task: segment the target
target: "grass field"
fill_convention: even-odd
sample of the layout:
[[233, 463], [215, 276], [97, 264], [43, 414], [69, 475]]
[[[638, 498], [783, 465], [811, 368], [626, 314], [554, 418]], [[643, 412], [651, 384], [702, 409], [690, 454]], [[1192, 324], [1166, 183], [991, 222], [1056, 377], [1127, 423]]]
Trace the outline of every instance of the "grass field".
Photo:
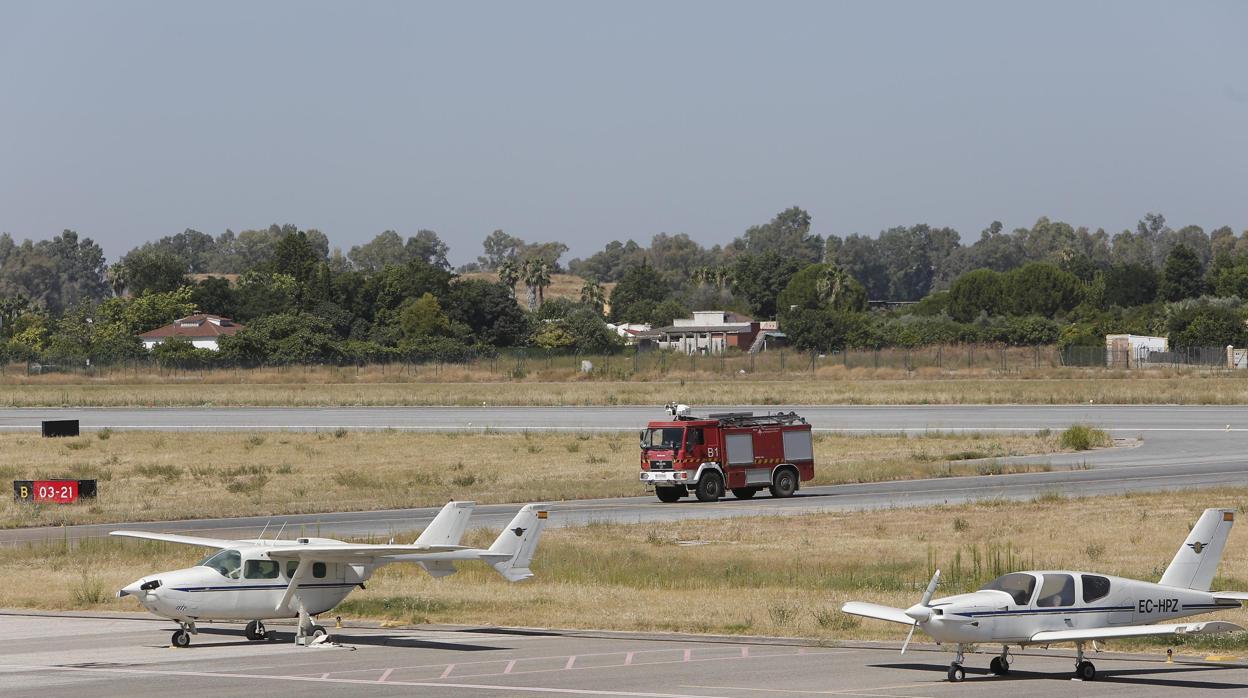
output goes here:
[[1118, 374], [1096, 371], [1068, 369], [1060, 375], [1039, 374], [1029, 377], [978, 375], [907, 375], [892, 369], [847, 369], [837, 366], [805, 374], [775, 376], [706, 374], [623, 380], [550, 376], [540, 370], [528, 370], [523, 379], [501, 380], [496, 373], [491, 379], [466, 368], [427, 366], [413, 368], [371, 367], [357, 372], [352, 368], [266, 369], [239, 371], [109, 373], [94, 379], [72, 374], [29, 376], [10, 371], [0, 378], [0, 407], [215, 406], [564, 405], [660, 405], [674, 399], [693, 405], [880, 404], [1241, 404], [1248, 402], [1248, 375], [1221, 372], [1199, 373], [1142, 372]]
[[[1003, 572], [1021, 569], [1068, 568], [1156, 580], [1203, 509], [1212, 506], [1245, 507], [1247, 488], [1078, 499], [1043, 497], [1029, 503], [989, 501], [966, 505], [864, 512], [636, 525], [599, 524], [548, 529], [533, 565], [537, 578], [521, 584], [509, 585], [482, 564], [464, 564], [458, 576], [434, 580], [412, 565], [394, 565], [381, 570], [365, 591], [355, 593], [338, 612], [346, 618], [381, 618], [408, 623], [435, 622], [495, 625], [780, 635], [823, 639], [902, 639], [905, 627], [853, 618], [837, 611], [846, 600], [864, 600], [904, 607], [916, 602], [936, 566], [943, 570], [941, 595], [971, 590]], [[0, 550], [0, 606], [60, 609], [138, 610], [133, 600], [112, 598], [113, 590], [147, 573], [192, 564], [201, 554], [200, 549], [140, 541], [90, 540], [72, 549], [56, 543]], [[1233, 531], [1213, 588], [1248, 590], [1248, 531]], [[1184, 641], [1192, 649], [1248, 651], [1248, 639], [1235, 636]], [[1176, 640], [1103, 643], [1114, 649], [1175, 645]], [[1239, 609], [1209, 617], [1245, 624], [1248, 613]], [[473, 531], [470, 544], [489, 543], [496, 531]]]
[[[28, 505], [0, 497], [0, 527], [435, 506], [453, 498], [492, 503], [642, 495], [645, 491], [637, 479], [639, 452], [635, 434], [469, 433], [351, 432], [342, 430], [330, 433], [206, 433], [98, 432], [71, 439], [45, 439], [33, 434], [0, 434], [0, 479], [97, 478], [101, 490], [98, 499], [73, 505]], [[919, 437], [816, 434], [817, 485], [1015, 471], [1017, 467], [980, 459], [1064, 451], [1060, 434], [1003, 434], [931, 433]]]

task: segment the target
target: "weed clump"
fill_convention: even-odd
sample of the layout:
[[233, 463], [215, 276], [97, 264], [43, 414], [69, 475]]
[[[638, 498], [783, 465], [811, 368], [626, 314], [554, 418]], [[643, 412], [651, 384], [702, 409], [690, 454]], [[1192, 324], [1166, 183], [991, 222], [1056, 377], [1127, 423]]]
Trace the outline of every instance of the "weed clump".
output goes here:
[[1112, 440], [1106, 431], [1088, 425], [1076, 424], [1063, 431], [1060, 437], [1060, 443], [1063, 448], [1078, 451], [1088, 450], [1094, 448], [1106, 447], [1111, 444]]

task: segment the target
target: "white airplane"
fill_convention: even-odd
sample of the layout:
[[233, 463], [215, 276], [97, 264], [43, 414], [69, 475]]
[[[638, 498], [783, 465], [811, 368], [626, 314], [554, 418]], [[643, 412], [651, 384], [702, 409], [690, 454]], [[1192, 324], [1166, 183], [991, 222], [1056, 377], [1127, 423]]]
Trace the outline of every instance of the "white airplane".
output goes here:
[[138, 531], [113, 531], [110, 535], [202, 546], [218, 550], [192, 567], [143, 577], [117, 592], [119, 597], [134, 596], [149, 612], [176, 621], [180, 627], [171, 637], [174, 647], [187, 647], [200, 622], [247, 620], [246, 635], [249, 640], [263, 640], [266, 636], [263, 620], [298, 617], [296, 644], [323, 642], [327, 635], [326, 629], [312, 623], [311, 618], [335, 608], [357, 586], [361, 588], [377, 568], [395, 562], [415, 562], [436, 578], [456, 573], [456, 561], [483, 560], [509, 581], [520, 581], [533, 576], [529, 566], [548, 515], [545, 505], [531, 504], [524, 506], [487, 550], [459, 546], [475, 503], [448, 502], [412, 545], [355, 544], [324, 538], [226, 540]]
[[956, 643], [956, 656], [947, 673], [949, 681], [963, 681], [964, 648], [970, 644], [1001, 644], [1002, 652], [989, 663], [992, 673], [999, 676], [1009, 673], [1009, 646], [1045, 645], [1073, 642], [1077, 651], [1075, 677], [1089, 682], [1096, 677], [1095, 665], [1084, 659], [1084, 644], [1100, 640], [1157, 635], [1201, 635], [1245, 630], [1236, 624], [1218, 621], [1166, 624], [1153, 623], [1239, 607], [1248, 597], [1248, 592], [1213, 592], [1209, 591], [1234, 519], [1234, 509], [1206, 509], [1157, 583], [1075, 571], [1027, 571], [1003, 575], [978, 591], [932, 600], [941, 573], [937, 570], [918, 604], [906, 609], [861, 602], [845, 603], [841, 610], [845, 613], [912, 626], [902, 648], [903, 654], [916, 628], [921, 628], [938, 643]]

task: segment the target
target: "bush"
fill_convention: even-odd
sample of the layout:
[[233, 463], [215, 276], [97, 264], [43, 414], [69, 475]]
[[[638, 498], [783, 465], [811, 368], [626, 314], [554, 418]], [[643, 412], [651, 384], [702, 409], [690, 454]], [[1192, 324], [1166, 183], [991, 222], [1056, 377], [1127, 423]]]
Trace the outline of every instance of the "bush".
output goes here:
[[1087, 425], [1075, 424], [1061, 433], [1059, 443], [1063, 448], [1077, 451], [1081, 451], [1108, 446], [1112, 444], [1112, 440], [1106, 431]]

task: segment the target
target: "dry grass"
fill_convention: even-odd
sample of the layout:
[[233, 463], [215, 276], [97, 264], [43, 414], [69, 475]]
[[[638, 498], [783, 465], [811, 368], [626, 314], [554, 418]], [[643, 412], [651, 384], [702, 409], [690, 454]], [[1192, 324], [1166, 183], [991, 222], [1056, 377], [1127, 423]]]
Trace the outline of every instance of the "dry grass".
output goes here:
[[[416, 507], [440, 505], [452, 497], [486, 503], [644, 495], [637, 477], [640, 456], [634, 433], [362, 433], [342, 431], [314, 433], [199, 433], [101, 432], [72, 439], [44, 439], [32, 434], [0, 434], [0, 479], [98, 478], [101, 492], [96, 500], [73, 505], [28, 505], [0, 497], [0, 527]], [[1056, 435], [936, 433], [920, 436], [816, 435], [817, 483], [858, 482], [1005, 471], [991, 462], [955, 462], [951, 460], [1053, 452], [1061, 449]]]
[[[1247, 488], [1077, 499], [1047, 498], [1031, 502], [989, 502], [945, 507], [637, 525], [599, 524], [548, 530], [534, 564], [536, 579], [510, 586], [481, 564], [465, 564], [457, 577], [435, 581], [413, 566], [395, 565], [381, 570], [364, 592], [357, 592], [339, 611], [346, 617], [493, 625], [785, 635], [824, 639], [902, 639], [905, 627], [847, 617], [836, 610], [847, 600], [866, 600], [904, 607], [916, 601], [935, 567], [943, 569], [942, 595], [973, 589], [1000, 572], [1031, 568], [1070, 568], [1156, 580], [1203, 508], [1213, 506], [1245, 507]], [[0, 607], [137, 609], [133, 601], [91, 597], [96, 587], [112, 590], [148, 572], [190, 565], [202, 552], [188, 547], [135, 541], [89, 540], [74, 548], [58, 543], [0, 550]], [[1232, 533], [1214, 588], [1248, 590], [1248, 533]], [[1201, 646], [1244, 647], [1244, 638], [1203, 641]], [[1228, 611], [1215, 617], [1244, 624], [1244, 611]], [[495, 532], [475, 531], [471, 543], [487, 543]], [[1113, 649], [1151, 644], [1110, 642]]]
[[[1222, 373], [1179, 375], [1148, 374], [1135, 377], [1107, 377], [1100, 371], [1058, 378], [927, 377], [905, 378], [874, 377], [872, 369], [844, 369], [840, 367], [775, 379], [746, 374], [729, 379], [718, 373], [676, 379], [607, 380], [592, 376], [574, 379], [562, 369], [541, 370], [541, 361], [528, 361], [523, 380], [500, 380], [501, 374], [514, 372], [516, 362], [500, 359], [488, 379], [483, 369], [435, 365], [362, 369], [329, 367], [191, 372], [123, 374], [118, 372], [95, 378], [66, 374], [39, 376], [14, 375], [12, 368], [0, 381], [0, 407], [215, 406], [654, 405], [677, 398], [689, 404], [777, 405], [788, 404], [1241, 404], [1248, 402], [1248, 375]], [[598, 363], [607, 375], [615, 371]]]

